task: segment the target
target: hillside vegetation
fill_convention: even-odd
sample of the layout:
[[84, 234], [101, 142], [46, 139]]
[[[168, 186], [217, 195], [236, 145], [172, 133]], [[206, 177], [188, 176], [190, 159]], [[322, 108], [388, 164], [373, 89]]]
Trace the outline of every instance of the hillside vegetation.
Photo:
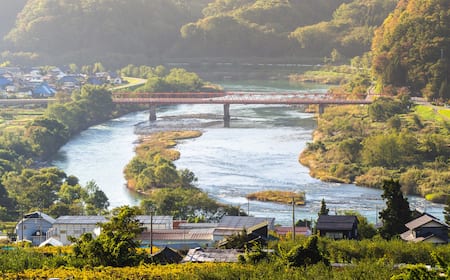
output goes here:
[[28, 0], [23, 10], [19, 13], [14, 27], [11, 26], [11, 19], [0, 18], [2, 28], [11, 28], [3, 41], [3, 59], [23, 63], [33, 61], [48, 64], [76, 63], [86, 64], [101, 60], [105, 65], [118, 67], [131, 63], [149, 63], [170, 58], [215, 57], [225, 58], [248, 57], [284, 58], [289, 57], [317, 57], [319, 62], [334, 49], [348, 57], [359, 55], [370, 49], [373, 31], [394, 8], [398, 0], [338, 0], [334, 1], [318, 0], [293, 1], [283, 0], [270, 1], [252, 0], [195, 0], [189, 1], [175, 0], [133, 1], [117, 0], [87, 0], [75, 1]]
[[450, 191], [450, 172], [448, 162], [450, 155], [449, 137], [450, 137], [449, 122], [443, 115], [432, 112], [426, 106], [418, 106], [410, 111], [408, 102], [388, 99], [381, 99], [370, 105], [369, 109], [362, 107], [336, 107], [325, 112], [319, 120], [319, 125], [314, 136], [314, 142], [309, 144], [300, 157], [300, 162], [311, 168], [311, 175], [324, 181], [347, 182], [355, 182], [359, 185], [376, 188], [380, 188], [383, 180], [399, 179], [405, 193], [421, 195], [432, 201], [444, 203]]
[[422, 94], [431, 100], [448, 100], [450, 96], [450, 90], [448, 85], [450, 61], [448, 57], [450, 53], [450, 1], [446, 0], [402, 0], [394, 11], [377, 31], [373, 43], [373, 67], [380, 91], [384, 90], [382, 86], [407, 87], [416, 95]]

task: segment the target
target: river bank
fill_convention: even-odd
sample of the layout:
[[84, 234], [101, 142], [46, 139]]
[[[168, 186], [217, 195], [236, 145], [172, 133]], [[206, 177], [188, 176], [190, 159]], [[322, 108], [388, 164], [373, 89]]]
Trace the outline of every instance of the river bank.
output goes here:
[[[450, 149], [447, 144], [450, 134], [443, 121], [436, 117], [432, 118], [420, 115], [421, 106], [416, 106], [412, 111], [401, 114], [395, 114], [383, 121], [373, 121], [374, 115], [370, 115], [366, 109], [360, 107], [349, 106], [329, 108], [318, 120], [318, 126], [313, 135], [313, 140], [299, 156], [299, 162], [310, 169], [309, 175], [326, 182], [353, 183], [362, 186], [380, 189], [384, 180], [394, 179], [399, 181], [402, 186], [402, 190], [407, 194], [418, 195], [436, 203], [444, 203], [450, 191], [450, 166], [439, 158], [450, 156]], [[387, 100], [385, 105], [376, 106], [395, 106], [395, 100]], [[382, 109], [387, 115], [388, 109]]]

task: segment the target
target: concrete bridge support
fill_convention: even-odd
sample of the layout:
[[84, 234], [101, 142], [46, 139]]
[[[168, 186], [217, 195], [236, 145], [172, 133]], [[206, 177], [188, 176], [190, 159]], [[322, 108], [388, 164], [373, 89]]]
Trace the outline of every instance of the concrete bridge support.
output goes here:
[[327, 104], [319, 104], [318, 107], [318, 111], [319, 115], [322, 115], [324, 112], [326, 105]]
[[230, 104], [224, 104], [224, 118], [223, 116], [224, 122], [224, 127], [230, 127], [230, 119], [231, 121], [230, 114]]
[[156, 113], [157, 107], [157, 105], [151, 104], [150, 106], [150, 110], [149, 121], [152, 122], [156, 121], [157, 119]]

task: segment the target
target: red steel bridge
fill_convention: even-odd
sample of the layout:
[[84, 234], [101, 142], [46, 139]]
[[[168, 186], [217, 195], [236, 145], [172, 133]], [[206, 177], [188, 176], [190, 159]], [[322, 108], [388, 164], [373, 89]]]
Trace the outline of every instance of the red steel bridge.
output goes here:
[[300, 92], [289, 91], [285, 92], [204, 92], [160, 93], [113, 93], [113, 102], [120, 103], [150, 104], [150, 121], [156, 121], [156, 109], [158, 105], [195, 104], [222, 104], [224, 107], [224, 120], [226, 125], [229, 124], [230, 118], [229, 108], [231, 104], [255, 104], [278, 105], [319, 105], [319, 114], [323, 113], [325, 106], [330, 105], [339, 105], [358, 104], [363, 105], [372, 103], [372, 101], [364, 98], [358, 99], [348, 99], [348, 95], [339, 95], [320, 92]]

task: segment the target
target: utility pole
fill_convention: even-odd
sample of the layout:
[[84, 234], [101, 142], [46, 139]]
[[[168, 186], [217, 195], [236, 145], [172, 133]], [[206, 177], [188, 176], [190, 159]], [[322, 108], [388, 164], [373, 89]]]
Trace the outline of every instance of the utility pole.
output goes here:
[[292, 197], [292, 235], [294, 242], [295, 240], [295, 227], [296, 229], [295, 224], [295, 199], [296, 198]]
[[153, 209], [150, 209], [150, 254], [153, 255]]

